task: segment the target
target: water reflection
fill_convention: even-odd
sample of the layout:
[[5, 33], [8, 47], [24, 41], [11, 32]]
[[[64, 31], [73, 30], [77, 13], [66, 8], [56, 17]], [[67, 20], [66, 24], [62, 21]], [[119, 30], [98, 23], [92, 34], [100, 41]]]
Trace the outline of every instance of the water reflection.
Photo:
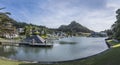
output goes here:
[[63, 44], [76, 44], [76, 42], [69, 42], [61, 41], [58, 43]]
[[17, 47], [7, 46], [2, 46], [4, 47], [0, 47], [0, 55], [3, 56], [8, 57], [12, 55], [15, 55], [17, 52]]

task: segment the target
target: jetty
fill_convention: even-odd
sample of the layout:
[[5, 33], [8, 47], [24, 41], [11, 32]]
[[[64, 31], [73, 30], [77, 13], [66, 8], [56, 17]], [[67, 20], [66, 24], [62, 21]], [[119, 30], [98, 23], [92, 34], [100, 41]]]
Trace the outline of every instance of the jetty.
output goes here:
[[11, 41], [6, 42], [2, 41], [4, 42], [0, 41], [0, 45], [5, 46], [24, 46], [37, 47], [52, 47], [53, 45], [54, 44], [49, 44], [43, 43], [45, 44], [38, 43], [34, 43], [34, 44], [27, 42], [9, 42]]
[[47, 42], [39, 36], [38, 35], [34, 35], [32, 36], [27, 38], [22, 41], [17, 41], [11, 40], [13, 41], [9, 40], [11, 41], [0, 41], [0, 45], [5, 46], [25, 46], [38, 47], [52, 47], [54, 45], [52, 44], [45, 43]]

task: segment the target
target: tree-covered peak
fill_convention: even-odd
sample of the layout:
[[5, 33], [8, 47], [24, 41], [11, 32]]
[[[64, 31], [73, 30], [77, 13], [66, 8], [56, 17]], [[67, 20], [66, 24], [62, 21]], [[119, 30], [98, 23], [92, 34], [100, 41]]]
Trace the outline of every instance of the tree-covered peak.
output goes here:
[[73, 21], [68, 25], [61, 25], [59, 28], [60, 31], [67, 32], [71, 32], [71, 31], [76, 33], [77, 32], [91, 32], [91, 30], [90, 30], [84, 26], [83, 26], [75, 21]]

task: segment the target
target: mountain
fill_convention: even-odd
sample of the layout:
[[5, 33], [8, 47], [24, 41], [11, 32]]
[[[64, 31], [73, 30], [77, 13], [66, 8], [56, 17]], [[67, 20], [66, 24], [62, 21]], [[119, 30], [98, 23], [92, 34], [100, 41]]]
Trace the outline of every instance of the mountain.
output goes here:
[[82, 32], [88, 33], [93, 32], [91, 30], [84, 26], [83, 26], [75, 21], [73, 21], [68, 25], [62, 25], [57, 29], [60, 31], [67, 32], [71, 32], [75, 33]]

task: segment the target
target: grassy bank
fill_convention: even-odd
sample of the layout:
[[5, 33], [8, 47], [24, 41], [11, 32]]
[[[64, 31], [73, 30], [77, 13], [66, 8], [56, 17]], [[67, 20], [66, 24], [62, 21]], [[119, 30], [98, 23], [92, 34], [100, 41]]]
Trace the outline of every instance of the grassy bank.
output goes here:
[[113, 47], [119, 47], [120, 46], [120, 42], [116, 42], [113, 40], [107, 40], [107, 41], [111, 46], [111, 47], [115, 48]]
[[[119, 63], [120, 59], [119, 56], [120, 58], [120, 46], [119, 46], [117, 47], [112, 48], [105, 52], [101, 54], [99, 54], [95, 56], [87, 58], [88, 59], [74, 61], [70, 62], [59, 63], [53, 64], [49, 64], [50, 65], [120, 65], [120, 61]], [[47, 65], [47, 64], [43, 64], [33, 63], [27, 63], [21, 62], [11, 61], [4, 59], [0, 59], [0, 65]]]
[[13, 61], [5, 59], [0, 59], [0, 65], [17, 65], [21, 64], [21, 62]]

